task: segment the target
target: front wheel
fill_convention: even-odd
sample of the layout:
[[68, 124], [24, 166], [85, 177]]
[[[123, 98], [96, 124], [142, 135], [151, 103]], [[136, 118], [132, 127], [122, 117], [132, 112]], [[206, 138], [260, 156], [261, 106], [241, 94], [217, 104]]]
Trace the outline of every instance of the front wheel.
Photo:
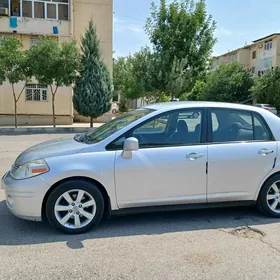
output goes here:
[[84, 180], [70, 180], [72, 181], [67, 181], [57, 186], [51, 193], [46, 204], [46, 212], [47, 218], [50, 224], [57, 229], [69, 234], [79, 234], [88, 231], [99, 223], [104, 213], [104, 200], [102, 195], [98, 188], [93, 184]]
[[280, 218], [280, 175], [275, 175], [266, 182], [262, 188], [258, 199], [258, 206], [261, 211], [268, 216], [273, 217]]

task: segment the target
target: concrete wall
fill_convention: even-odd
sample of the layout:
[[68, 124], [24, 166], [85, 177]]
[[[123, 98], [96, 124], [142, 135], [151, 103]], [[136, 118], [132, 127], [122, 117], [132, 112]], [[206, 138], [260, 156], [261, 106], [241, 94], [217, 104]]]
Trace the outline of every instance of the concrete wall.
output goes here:
[[[5, 38], [14, 37], [19, 40], [20, 40], [23, 46], [23, 49], [27, 50], [28, 49], [31, 47], [31, 39], [38, 39], [40, 35], [36, 35], [22, 34], [7, 34], [3, 35]], [[60, 42], [69, 42], [73, 39], [71, 37], [67, 36], [62, 36], [56, 37], [52, 35], [51, 37], [55, 38]]]
[[[18, 104], [17, 110], [19, 115], [19, 124], [30, 125], [48, 124], [52, 124], [52, 111], [51, 92], [48, 87], [48, 101], [27, 101], [26, 99], [25, 90], [22, 94], [17, 104]], [[55, 108], [56, 112], [56, 117], [59, 124], [72, 124], [73, 122], [72, 90], [70, 87], [63, 87], [58, 89], [56, 96]], [[4, 83], [0, 88], [0, 125], [9, 125], [13, 124], [14, 104], [11, 86], [9, 83]], [[23, 82], [15, 86], [15, 91], [17, 96], [18, 96], [23, 86]]]
[[103, 58], [110, 72], [112, 73], [113, 61], [113, 53], [112, 51], [113, 47], [112, 43], [113, 25], [113, 0], [74, 0], [73, 6], [73, 30], [74, 38], [80, 45], [80, 38], [84, 33], [88, 26], [89, 21], [92, 18], [96, 27], [98, 36], [100, 40], [100, 44], [101, 52]]
[[[39, 114], [45, 115], [52, 114], [52, 110], [51, 99], [52, 97], [51, 92], [49, 87], [48, 90], [48, 101], [27, 101], [25, 97], [25, 90], [22, 94], [19, 100], [18, 105], [18, 114], [30, 114], [41, 115]], [[59, 88], [56, 94], [56, 114], [61, 115], [68, 115], [73, 116], [72, 99], [72, 89], [69, 87], [63, 87]], [[14, 114], [14, 108], [13, 97], [10, 83], [4, 83], [0, 88], [0, 114]], [[23, 86], [23, 83], [21, 83], [17, 85], [16, 84], [15, 89], [17, 97]]]
[[250, 50], [244, 49], [242, 49], [238, 51], [237, 56], [238, 57], [237, 60], [244, 68], [246, 68], [250, 67]]

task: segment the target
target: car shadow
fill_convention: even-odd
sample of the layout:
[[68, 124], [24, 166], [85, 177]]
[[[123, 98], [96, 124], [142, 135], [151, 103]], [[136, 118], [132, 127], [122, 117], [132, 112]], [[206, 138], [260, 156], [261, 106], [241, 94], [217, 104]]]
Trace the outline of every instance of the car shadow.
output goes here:
[[117, 216], [113, 217], [109, 220], [103, 220], [97, 228], [87, 233], [79, 235], [66, 235], [51, 228], [47, 222], [39, 223], [22, 220], [15, 217], [10, 213], [6, 206], [5, 201], [0, 201], [0, 246], [6, 246], [23, 245], [58, 242], [65, 242], [68, 247], [72, 249], [82, 249], [84, 240], [92, 239], [109, 238], [143, 235], [156, 235], [179, 232], [233, 228], [247, 226], [253, 227], [259, 225], [279, 223], [279, 219], [268, 218], [259, 213], [254, 207], [226, 208], [181, 211], [177, 212], [167, 212], [144, 214], [139, 214], [124, 216]]

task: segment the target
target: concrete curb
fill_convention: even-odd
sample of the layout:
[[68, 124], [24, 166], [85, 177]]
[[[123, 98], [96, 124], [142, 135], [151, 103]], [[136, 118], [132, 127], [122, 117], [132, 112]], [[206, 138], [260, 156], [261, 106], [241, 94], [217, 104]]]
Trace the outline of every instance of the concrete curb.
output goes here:
[[42, 128], [35, 127], [37, 128], [0, 128], [0, 136], [3, 135], [16, 135], [35, 134], [71, 134], [87, 132], [95, 129], [96, 128], [82, 127], [60, 127], [54, 128], [46, 127], [48, 128], [40, 127]]

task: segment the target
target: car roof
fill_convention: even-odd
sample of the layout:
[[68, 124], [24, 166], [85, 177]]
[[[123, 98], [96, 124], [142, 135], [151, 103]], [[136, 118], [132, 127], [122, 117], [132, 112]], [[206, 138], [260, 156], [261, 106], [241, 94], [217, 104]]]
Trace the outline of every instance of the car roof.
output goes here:
[[235, 109], [248, 110], [253, 111], [260, 112], [260, 108], [255, 107], [251, 105], [247, 105], [232, 103], [217, 102], [199, 101], [180, 101], [176, 102], [172, 102], [158, 103], [144, 106], [144, 108], [160, 111], [164, 111], [170, 109], [181, 109], [185, 108], [202, 107], [211, 107], [222, 108]]

